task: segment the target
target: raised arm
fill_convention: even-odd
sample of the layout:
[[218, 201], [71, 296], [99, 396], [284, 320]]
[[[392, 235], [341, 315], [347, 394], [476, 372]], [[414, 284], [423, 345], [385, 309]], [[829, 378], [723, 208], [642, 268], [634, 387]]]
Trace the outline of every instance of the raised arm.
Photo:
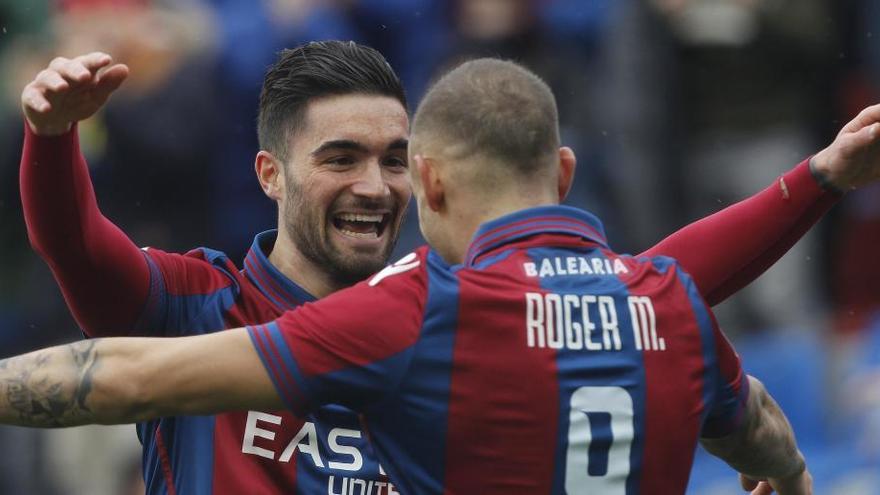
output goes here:
[[80, 151], [75, 123], [94, 114], [126, 77], [128, 69], [123, 65], [113, 65], [109, 54], [94, 53], [73, 59], [57, 58], [22, 91], [22, 107], [26, 122], [25, 137], [20, 176], [21, 197], [30, 243], [49, 265], [76, 320], [90, 336], [105, 336], [131, 329], [143, 308], [150, 284], [150, 273], [146, 260], [136, 245], [100, 212], [91, 183], [86, 162]]
[[662, 255], [675, 258], [693, 278], [709, 305], [718, 304], [756, 279], [782, 256], [838, 201], [841, 195], [822, 189], [810, 173], [808, 163], [804, 162], [759, 193], [707, 217], [685, 226], [642, 254], [652, 256]]
[[760, 382], [756, 378], [749, 376], [749, 396], [742, 425], [733, 434], [720, 438], [701, 438], [701, 443], [708, 452], [722, 459], [741, 474], [741, 482], [744, 489], [753, 490], [757, 489], [756, 494], [769, 494], [771, 488], [781, 495], [799, 495], [812, 493], [812, 481], [803, 457], [797, 447], [793, 430], [779, 407]]
[[45, 349], [0, 361], [0, 423], [37, 427], [61, 427], [95, 423], [102, 424], [123, 424], [166, 416], [210, 414], [221, 411], [254, 408], [276, 410], [284, 407], [244, 328], [200, 336], [168, 339], [150, 338], [118, 338], [98, 339]]
[[810, 160], [802, 163], [758, 194], [683, 228], [642, 254], [671, 256], [677, 260], [694, 279], [702, 294], [712, 306], [719, 303], [757, 278], [791, 248], [842, 196], [842, 192], [876, 181], [880, 176], [880, 147], [876, 146], [880, 136], [880, 104], [864, 110], [843, 128], [833, 142]]

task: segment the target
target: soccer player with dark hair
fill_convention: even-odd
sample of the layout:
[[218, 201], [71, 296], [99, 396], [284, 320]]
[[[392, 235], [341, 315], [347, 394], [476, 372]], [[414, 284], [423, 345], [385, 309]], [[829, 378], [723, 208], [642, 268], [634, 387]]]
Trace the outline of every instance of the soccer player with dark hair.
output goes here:
[[[94, 113], [124, 79], [128, 69], [103, 54], [56, 60], [23, 90], [22, 99], [28, 126], [22, 166], [22, 193], [32, 244], [48, 260], [79, 323], [90, 336], [124, 335], [125, 329], [136, 328], [132, 335], [183, 336], [210, 333], [229, 327], [270, 321], [288, 309], [341, 288], [385, 263], [409, 190], [405, 156], [407, 119], [401, 93], [385, 92], [384, 77], [360, 66], [379, 61], [357, 45], [332, 42], [310, 44], [284, 53], [280, 62], [270, 70], [261, 100], [261, 147], [256, 160], [257, 175], [267, 195], [279, 203], [279, 232], [259, 234], [241, 272], [221, 253], [201, 248], [181, 257], [152, 249], [142, 252], [99, 212], [77, 144], [74, 123]], [[222, 493], [339, 490], [343, 480], [379, 493], [389, 493], [353, 413], [337, 406], [317, 409], [307, 418], [260, 412], [222, 414], [215, 417], [166, 416], [207, 412], [218, 398], [199, 392], [207, 387], [235, 387], [259, 369], [247, 354], [222, 352], [200, 362], [218, 373], [205, 377], [202, 370], [176, 366], [152, 384], [163, 390], [139, 389], [139, 382], [96, 385], [92, 391], [79, 388], [72, 403], [63, 383], [51, 399], [30, 380], [36, 377], [25, 358], [4, 364], [19, 380], [10, 404], [19, 422], [35, 425], [61, 425], [90, 420], [109, 422], [165, 417], [138, 426], [145, 445], [145, 474], [150, 492]], [[760, 194], [677, 233], [645, 254], [676, 255], [710, 302], [718, 302], [772, 264], [840, 196], [819, 187], [805, 162]], [[877, 169], [863, 166], [877, 162], [861, 134], [844, 134], [814, 160], [818, 174], [838, 188], [856, 185]], [[114, 363], [150, 357], [153, 348], [171, 343], [147, 339], [78, 344], [63, 349], [88, 379], [115, 364], [94, 364], [95, 351], [106, 345], [143, 346]], [[280, 402], [258, 387], [227, 396], [223, 408], [279, 408]], [[218, 332], [203, 351], [223, 349], [238, 333]], [[366, 77], [368, 87], [342, 88], [333, 73], [338, 70], [361, 82]], [[94, 404], [93, 393], [119, 398], [117, 412]], [[287, 99], [270, 119], [266, 95], [278, 90], [277, 101]], [[164, 395], [169, 386], [191, 400], [178, 404]], [[305, 97], [300, 75], [308, 76], [318, 92]], [[54, 355], [45, 356], [41, 373], [57, 372]], [[386, 274], [409, 269], [413, 258], [380, 272]], [[154, 376], [156, 360], [140, 368], [141, 377]], [[570, 149], [560, 148], [560, 160], [574, 165]], [[407, 312], [383, 319], [408, 318]], [[303, 64], [293, 73], [287, 64]], [[359, 316], [344, 310], [337, 316]], [[238, 341], [250, 353], [250, 342]], [[182, 342], [207, 342], [200, 337]], [[539, 277], [547, 268], [535, 266]], [[236, 378], [223, 371], [237, 369]], [[474, 205], [477, 212], [488, 204]]]
[[[56, 59], [23, 93], [28, 126], [21, 175], [22, 194], [29, 235], [34, 248], [47, 260], [77, 321], [89, 336], [134, 335], [169, 336], [196, 335], [276, 318], [285, 311], [348, 286], [383, 268], [393, 248], [411, 195], [406, 158], [408, 130], [407, 104], [401, 82], [382, 56], [374, 49], [348, 42], [315, 42], [282, 52], [267, 74], [260, 99], [259, 134], [261, 149], [255, 159], [256, 174], [265, 194], [279, 204], [278, 230], [257, 235], [240, 271], [223, 253], [201, 247], [182, 256], [153, 249], [141, 250], [99, 212], [84, 160], [79, 151], [74, 123], [93, 114], [127, 76], [127, 66], [113, 65], [109, 56], [97, 53], [74, 59]], [[339, 492], [356, 483], [369, 483], [381, 494], [394, 493], [363, 436], [357, 415], [335, 405], [301, 417], [278, 411], [244, 411], [213, 416], [167, 417], [138, 424], [138, 434], [144, 446], [144, 476], [148, 493], [294, 493]]]

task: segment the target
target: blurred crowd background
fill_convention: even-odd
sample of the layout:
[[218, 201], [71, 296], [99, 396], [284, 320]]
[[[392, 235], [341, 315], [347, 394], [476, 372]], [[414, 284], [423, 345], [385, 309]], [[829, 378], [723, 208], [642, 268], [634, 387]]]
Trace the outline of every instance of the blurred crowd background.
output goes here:
[[[316, 39], [352, 39], [378, 48], [402, 77], [413, 108], [437, 72], [469, 57], [490, 55], [519, 60], [545, 78], [558, 96], [564, 140], [579, 156], [576, 184], [568, 201], [602, 216], [614, 249], [638, 253], [685, 224], [763, 189], [782, 173], [831, 142], [838, 129], [861, 108], [880, 99], [880, 2], [873, 0], [35, 0], [0, 0], [0, 281], [0, 358], [81, 337], [45, 264], [30, 250], [22, 217], [17, 181], [23, 126], [19, 106], [20, 89], [53, 58], [100, 50], [131, 66], [131, 76], [99, 115], [79, 126], [102, 211], [140, 244], [182, 251], [205, 244], [241, 260], [255, 233], [275, 226], [274, 205], [262, 195], [253, 172], [257, 99], [264, 71], [280, 49]], [[765, 276], [716, 311], [741, 353], [748, 371], [762, 378], [791, 418], [816, 479], [817, 493], [880, 494], [880, 186], [851, 192], [822, 223]], [[132, 426], [52, 431], [0, 428], [0, 494], [138, 494], [139, 446]], [[700, 453], [690, 493], [716, 495], [740, 492], [732, 472]], [[421, 241], [413, 214], [397, 248], [404, 253]]]

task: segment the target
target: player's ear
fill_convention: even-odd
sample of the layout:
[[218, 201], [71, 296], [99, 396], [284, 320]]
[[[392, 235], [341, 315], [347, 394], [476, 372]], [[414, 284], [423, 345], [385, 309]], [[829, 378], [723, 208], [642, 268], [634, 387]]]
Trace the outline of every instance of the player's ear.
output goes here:
[[260, 150], [255, 159], [255, 171], [261, 186], [265, 194], [270, 198], [276, 201], [280, 201], [282, 197], [284, 189], [283, 168], [283, 163], [268, 151]]
[[559, 166], [558, 185], [559, 203], [563, 201], [569, 192], [573, 183], [576, 165], [576, 158], [572, 149], [568, 147], [561, 147], [559, 150]]
[[420, 183], [421, 190], [424, 196], [426, 205], [433, 211], [438, 212], [443, 208], [445, 197], [444, 187], [441, 181], [437, 168], [436, 160], [417, 154], [414, 158], [417, 174], [416, 172], [417, 179]]

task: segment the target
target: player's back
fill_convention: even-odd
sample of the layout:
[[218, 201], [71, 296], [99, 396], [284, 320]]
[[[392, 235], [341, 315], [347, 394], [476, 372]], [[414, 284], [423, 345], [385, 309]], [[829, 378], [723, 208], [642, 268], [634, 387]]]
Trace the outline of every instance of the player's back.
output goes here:
[[568, 207], [545, 206], [520, 211], [483, 224], [473, 239], [463, 264], [449, 267], [436, 252], [423, 248], [407, 255], [366, 281], [265, 324], [249, 327], [252, 341], [281, 397], [296, 412], [325, 403], [340, 403], [362, 412], [383, 466], [402, 493], [437, 494], [675, 494], [684, 492], [697, 437], [727, 435], [737, 424], [747, 391], [739, 363], [688, 276], [670, 259], [633, 259], [608, 250], [599, 220], [585, 212]]
[[698, 435], [723, 434], [736, 419], [741, 379], [737, 360], [732, 352], [719, 364], [716, 346], [726, 345], [690, 278], [669, 258], [637, 259], [612, 253], [599, 235], [575, 235], [533, 225], [517, 231], [506, 221], [493, 241], [491, 231], [481, 230], [488, 239], [481, 247], [479, 234], [465, 264], [449, 268], [433, 251], [426, 256], [427, 292], [422, 328], [405, 377], [393, 395], [366, 414], [381, 454], [390, 459], [392, 479], [418, 493], [580, 493], [589, 494], [684, 493]]

